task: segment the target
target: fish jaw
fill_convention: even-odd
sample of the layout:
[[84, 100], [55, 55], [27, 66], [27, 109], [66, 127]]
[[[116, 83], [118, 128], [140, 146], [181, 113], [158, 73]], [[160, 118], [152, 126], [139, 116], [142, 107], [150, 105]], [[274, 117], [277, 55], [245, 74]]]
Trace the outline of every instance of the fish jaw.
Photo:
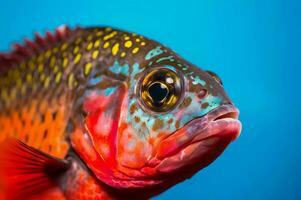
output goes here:
[[220, 155], [230, 142], [238, 138], [241, 131], [241, 124], [238, 118], [239, 110], [230, 104], [224, 105], [217, 108], [212, 111], [205, 116], [192, 120], [173, 134], [166, 138], [159, 144], [156, 159], [161, 160], [156, 167], [156, 171], [162, 173], [170, 173], [184, 168], [191, 165], [197, 165], [198, 170], [205, 167], [213, 161]]

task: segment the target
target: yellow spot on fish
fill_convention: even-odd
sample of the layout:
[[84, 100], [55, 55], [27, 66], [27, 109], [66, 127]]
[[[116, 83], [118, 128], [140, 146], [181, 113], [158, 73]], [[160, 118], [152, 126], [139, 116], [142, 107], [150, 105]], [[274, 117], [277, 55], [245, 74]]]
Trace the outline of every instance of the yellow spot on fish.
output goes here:
[[132, 33], [132, 36], [136, 36], [137, 34], [136, 33]]
[[67, 67], [68, 63], [68, 58], [64, 58], [63, 62], [63, 66], [64, 68]]
[[134, 41], [139, 42], [140, 42], [140, 39], [138, 38]]
[[50, 67], [53, 67], [55, 64], [56, 59], [55, 56], [52, 56], [50, 60], [50, 65], [49, 63]]
[[133, 54], [137, 53], [139, 50], [138, 46], [137, 48], [136, 46], [132, 51]]
[[126, 41], [124, 45], [126, 48], [130, 48], [132, 45], [132, 41], [128, 40], [130, 41]]
[[26, 91], [26, 84], [23, 84], [21, 90], [21, 94], [24, 95]]
[[58, 47], [54, 47], [53, 50], [54, 53], [57, 53], [58, 51]]
[[34, 65], [33, 60], [30, 60], [28, 64], [30, 69], [33, 70], [34, 69]]
[[14, 71], [14, 79], [19, 79], [20, 77], [20, 71], [16, 69]]
[[98, 49], [97, 51], [96, 49], [92, 54], [92, 58], [95, 59], [98, 57], [99, 53]]
[[65, 43], [61, 46], [61, 51], [63, 51], [67, 49], [68, 45], [69, 44]]
[[60, 72], [56, 75], [55, 80], [55, 82], [58, 83], [60, 82], [62, 75], [62, 73]]
[[112, 28], [111, 27], [107, 27], [106, 29], [105, 27], [105, 31], [108, 32], [112, 30]]
[[114, 37], [117, 33], [117, 31], [113, 31], [113, 32], [105, 36], [104, 36], [103, 40], [105, 41], [110, 39]]
[[100, 36], [104, 34], [103, 33], [102, 31], [98, 31], [96, 34], [96, 36]]
[[105, 42], [103, 46], [104, 49], [105, 47], [105, 49], [109, 47], [109, 42]]
[[42, 62], [44, 58], [44, 55], [42, 54], [40, 54], [37, 59], [38, 62]]
[[93, 37], [93, 35], [89, 35], [87, 38], [88, 41], [91, 41]]
[[50, 79], [49, 75], [48, 78], [47, 76], [44, 82], [44, 87], [47, 88], [49, 87]]
[[123, 39], [128, 40], [131, 38], [129, 36], [124, 36], [126, 37]]
[[26, 81], [29, 83], [33, 82], [32, 81], [32, 76], [29, 72], [26, 76]]
[[11, 89], [11, 96], [10, 94], [11, 98], [11, 99], [15, 99], [16, 98], [16, 94], [17, 94], [16, 88], [15, 87], [12, 91]]
[[86, 49], [89, 50], [91, 50], [93, 46], [93, 44], [94, 43], [90, 42], [87, 47]]
[[68, 85], [71, 89], [73, 87], [74, 81], [74, 75], [72, 72], [68, 77]]
[[76, 46], [73, 51], [74, 54], [77, 54], [79, 50], [79, 48], [80, 47]]
[[84, 75], [87, 76], [88, 76], [92, 68], [92, 63], [86, 63], [85, 67], [84, 68]]
[[79, 44], [82, 40], [80, 36], [79, 38], [76, 39], [75, 44]]
[[23, 84], [21, 90], [21, 94], [24, 95], [26, 91], [26, 84]]
[[94, 48], [96, 48], [100, 46], [100, 40], [96, 40], [98, 41], [95, 41], [94, 46]]
[[74, 59], [74, 64], [76, 64], [80, 61], [81, 57], [81, 54], [77, 54], [75, 58]]
[[59, 71], [59, 67], [56, 65], [54, 68], [53, 72], [56, 73]]
[[145, 42], [141, 42], [141, 46], [145, 46]]
[[3, 89], [1, 92], [1, 97], [4, 99], [8, 98], [7, 97], [7, 93], [6, 89]]
[[45, 57], [48, 58], [50, 57], [51, 53], [50, 49], [49, 51], [48, 49], [45, 53]]
[[17, 87], [17, 88], [21, 89], [22, 85], [22, 80], [21, 79], [17, 79], [17, 85], [16, 83]]
[[123, 51], [121, 54], [121, 57], [125, 57], [126, 55], [125, 51], [124, 53]]
[[41, 74], [40, 79], [42, 81], [44, 81], [46, 77], [45, 74]]
[[40, 74], [43, 70], [43, 66], [44, 67], [42, 63], [41, 62], [38, 66], [38, 71]]
[[119, 43], [116, 43], [112, 48], [112, 54], [115, 55], [118, 53], [119, 49]]

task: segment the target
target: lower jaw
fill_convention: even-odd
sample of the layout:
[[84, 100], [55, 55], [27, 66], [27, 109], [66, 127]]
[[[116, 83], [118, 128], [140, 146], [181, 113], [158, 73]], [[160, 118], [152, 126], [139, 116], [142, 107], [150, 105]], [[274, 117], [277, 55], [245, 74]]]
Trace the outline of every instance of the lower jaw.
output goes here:
[[176, 171], [186, 171], [192, 175], [199, 170], [207, 166], [217, 158], [225, 149], [233, 139], [233, 135], [228, 134], [228, 135], [217, 136], [213, 136], [190, 144], [178, 153], [174, 155], [164, 159], [156, 168], [158, 172], [165, 173], [172, 173]]
[[122, 189], [126, 185], [127, 189], [135, 190], [140, 188], [149, 189], [168, 188], [194, 175], [198, 171], [210, 164], [212, 162], [220, 155], [233, 139], [233, 135], [229, 135], [217, 136], [213, 136], [209, 138], [193, 143], [189, 145], [184, 149], [178, 153], [170, 157], [166, 158], [158, 165], [152, 169], [153, 173], [155, 174], [154, 179], [150, 178], [145, 179], [141, 177], [129, 177], [129, 180], [123, 179], [124, 180], [115, 179], [115, 184], [111, 183], [106, 183], [109, 185], [117, 189], [117, 188]]

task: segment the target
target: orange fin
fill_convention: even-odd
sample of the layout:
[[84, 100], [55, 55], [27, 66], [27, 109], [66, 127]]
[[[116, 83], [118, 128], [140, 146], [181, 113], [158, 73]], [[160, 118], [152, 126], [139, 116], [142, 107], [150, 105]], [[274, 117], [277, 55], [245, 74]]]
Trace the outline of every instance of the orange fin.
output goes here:
[[58, 159], [42, 152], [29, 146], [18, 140], [13, 139], [6, 142], [5, 147], [2, 147], [1, 154], [1, 170], [0, 170], [4, 188], [6, 199], [30, 199], [33, 197], [56, 187], [58, 187], [58, 183], [59, 179], [64, 172], [69, 168], [69, 164], [66, 161]]

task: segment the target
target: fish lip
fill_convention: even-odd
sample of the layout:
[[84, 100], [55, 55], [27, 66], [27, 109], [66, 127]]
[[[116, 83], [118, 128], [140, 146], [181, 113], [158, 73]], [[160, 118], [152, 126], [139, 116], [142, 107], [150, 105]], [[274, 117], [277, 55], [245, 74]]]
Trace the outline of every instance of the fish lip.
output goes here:
[[176, 131], [168, 137], [163, 139], [164, 140], [160, 143], [159, 150], [157, 156], [158, 159], [162, 160], [165, 158], [170, 157], [178, 153], [184, 149], [188, 146], [206, 139], [216, 136], [227, 136], [232, 135], [232, 141], [238, 138], [240, 134], [241, 130], [241, 123], [238, 119], [239, 114], [239, 110], [235, 106], [231, 104], [225, 104], [214, 109], [204, 116], [196, 118], [191, 121], [187, 123], [180, 129]]

